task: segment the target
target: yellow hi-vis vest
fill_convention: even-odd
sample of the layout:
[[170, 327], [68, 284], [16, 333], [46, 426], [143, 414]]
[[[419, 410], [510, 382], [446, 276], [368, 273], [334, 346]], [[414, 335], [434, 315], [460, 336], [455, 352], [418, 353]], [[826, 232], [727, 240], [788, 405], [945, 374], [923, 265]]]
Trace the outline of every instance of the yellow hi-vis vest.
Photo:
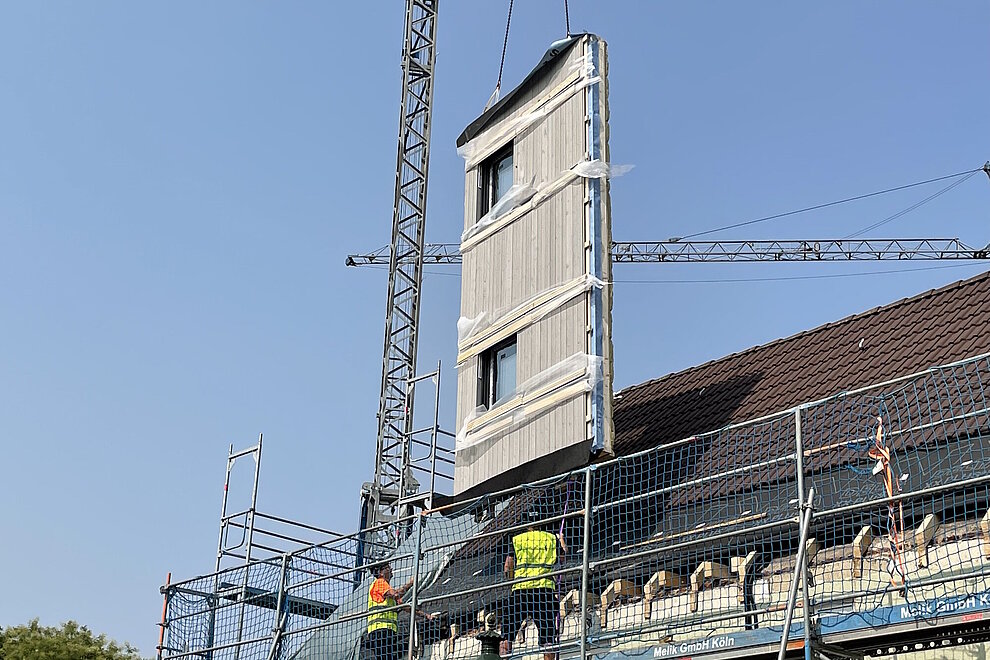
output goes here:
[[372, 593], [376, 580], [369, 589], [368, 600], [368, 606], [369, 612], [367, 629], [368, 633], [381, 629], [389, 630], [398, 633], [398, 610], [382, 612], [376, 612], [376, 610], [397, 606], [397, 601], [393, 598], [386, 596], [381, 603], [375, 602], [372, 597]]
[[[527, 531], [517, 535], [512, 539], [515, 557], [514, 578], [537, 577], [551, 572], [556, 562], [557, 556], [556, 552], [557, 540], [553, 534], [545, 531]], [[512, 585], [512, 590], [545, 588], [554, 589], [555, 585], [552, 576], [518, 583]]]

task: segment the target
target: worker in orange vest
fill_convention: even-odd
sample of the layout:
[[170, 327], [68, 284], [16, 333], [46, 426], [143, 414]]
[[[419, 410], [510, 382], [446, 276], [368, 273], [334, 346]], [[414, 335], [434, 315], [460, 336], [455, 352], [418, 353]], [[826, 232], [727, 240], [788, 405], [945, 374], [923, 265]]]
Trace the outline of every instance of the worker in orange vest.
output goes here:
[[413, 585], [412, 579], [398, 589], [391, 588], [392, 568], [386, 563], [373, 568], [375, 579], [369, 588], [368, 605], [367, 645], [373, 652], [376, 660], [398, 660], [401, 653], [398, 631], [398, 610], [382, 611], [388, 608], [393, 608], [402, 603], [402, 597]]

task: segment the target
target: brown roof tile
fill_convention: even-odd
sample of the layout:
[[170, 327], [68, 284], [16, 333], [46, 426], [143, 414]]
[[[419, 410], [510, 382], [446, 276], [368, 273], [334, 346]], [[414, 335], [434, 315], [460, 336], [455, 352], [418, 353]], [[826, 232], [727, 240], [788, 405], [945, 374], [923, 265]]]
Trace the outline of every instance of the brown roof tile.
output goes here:
[[[626, 455], [672, 441], [769, 414], [811, 400], [990, 351], [990, 271], [968, 279], [781, 339], [622, 390], [616, 399], [614, 409], [615, 437], [614, 448], [617, 455]], [[712, 454], [704, 462], [718, 459]]]

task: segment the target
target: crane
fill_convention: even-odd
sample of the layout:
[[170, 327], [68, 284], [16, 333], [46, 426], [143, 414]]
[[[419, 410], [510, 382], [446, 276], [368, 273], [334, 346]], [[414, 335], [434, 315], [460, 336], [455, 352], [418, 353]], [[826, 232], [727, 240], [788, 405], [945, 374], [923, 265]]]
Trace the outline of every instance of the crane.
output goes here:
[[380, 395], [377, 419], [377, 437], [373, 480], [364, 484], [361, 491], [360, 530], [356, 563], [358, 568], [370, 557], [381, 553], [372, 549], [393, 547], [398, 542], [394, 535], [382, 530], [381, 526], [397, 519], [401, 514], [400, 501], [418, 488], [411, 476], [409, 438], [412, 422], [412, 390], [408, 381], [415, 375], [424, 252], [425, 221], [432, 112], [436, 27], [438, 0], [406, 0], [402, 55], [402, 84], [391, 238]]
[[[735, 262], [796, 262], [940, 260], [990, 259], [990, 244], [981, 248], [974, 248], [955, 238], [921, 238], [917, 239], [852, 239], [785, 240], [671, 241], [635, 241], [613, 242], [611, 248], [612, 261], [616, 263]], [[429, 265], [454, 265], [462, 263], [457, 243], [424, 244], [423, 263]], [[369, 266], [389, 264], [388, 248], [381, 248], [369, 253], [348, 255], [344, 263], [348, 266]]]
[[[438, 0], [406, 0], [402, 58], [402, 85], [391, 239], [390, 245], [372, 252], [347, 256], [347, 266], [388, 266], [388, 277], [381, 384], [378, 412], [374, 478], [362, 486], [357, 566], [397, 545], [403, 535], [399, 529], [386, 530], [391, 523], [409, 514], [419, 487], [412, 475], [411, 439], [413, 416], [413, 381], [415, 377], [419, 318], [424, 265], [461, 263], [457, 244], [425, 244], [425, 233]], [[975, 249], [956, 239], [924, 238], [920, 239], [715, 241], [636, 241], [611, 243], [612, 261], [619, 263], [807, 261], [987, 259], [990, 246]], [[990, 162], [983, 169], [990, 177]]]

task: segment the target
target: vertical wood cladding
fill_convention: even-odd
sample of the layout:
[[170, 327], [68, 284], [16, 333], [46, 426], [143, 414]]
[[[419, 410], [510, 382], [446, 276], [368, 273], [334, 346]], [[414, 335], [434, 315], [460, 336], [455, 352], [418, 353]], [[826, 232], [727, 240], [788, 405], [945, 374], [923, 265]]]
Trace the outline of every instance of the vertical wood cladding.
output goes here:
[[[466, 146], [465, 229], [475, 233], [463, 240], [461, 318], [474, 320], [483, 314], [488, 333], [479, 333], [470, 349], [460, 342], [457, 421], [459, 432], [454, 491], [459, 493], [482, 484], [501, 473], [570, 446], [594, 444], [605, 452], [611, 452], [611, 287], [597, 282], [610, 279], [609, 251], [611, 236], [607, 178], [591, 179], [575, 175], [571, 168], [594, 157], [608, 162], [607, 61], [604, 41], [592, 35], [581, 35], [534, 74], [496, 109]], [[486, 158], [512, 143], [514, 185], [535, 187], [536, 193], [479, 232], [479, 183]], [[508, 335], [516, 334], [516, 384], [533, 386], [487, 411], [477, 411], [479, 354]], [[588, 364], [599, 367], [597, 408], [594, 403], [595, 389], [589, 390]], [[546, 304], [548, 293], [567, 289], [568, 293]], [[571, 461], [588, 462], [587, 452]], [[577, 465], [554, 465], [558, 472]], [[574, 357], [592, 356], [582, 363]]]

